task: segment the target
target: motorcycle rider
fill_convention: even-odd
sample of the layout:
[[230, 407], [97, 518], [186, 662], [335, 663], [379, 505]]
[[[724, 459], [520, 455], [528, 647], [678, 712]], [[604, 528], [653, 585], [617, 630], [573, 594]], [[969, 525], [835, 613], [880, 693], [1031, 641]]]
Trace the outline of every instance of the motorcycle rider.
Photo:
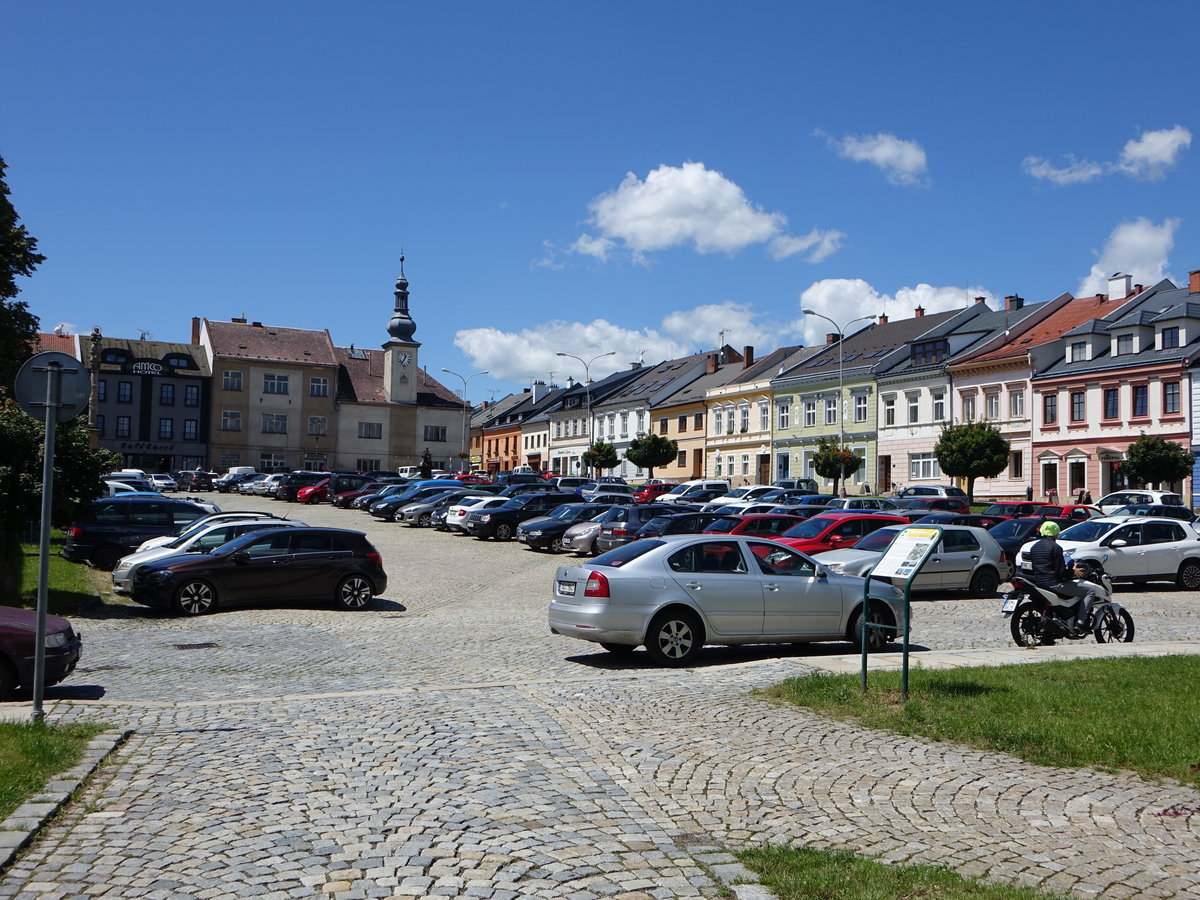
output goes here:
[[1057, 523], [1047, 521], [1040, 526], [1039, 533], [1042, 537], [1034, 543], [1026, 555], [1032, 570], [1031, 580], [1036, 586], [1047, 589], [1060, 596], [1079, 599], [1071, 637], [1081, 637], [1086, 634], [1085, 626], [1096, 598], [1094, 590], [1089, 582], [1078, 583], [1069, 581], [1063, 552], [1056, 540], [1061, 530]]

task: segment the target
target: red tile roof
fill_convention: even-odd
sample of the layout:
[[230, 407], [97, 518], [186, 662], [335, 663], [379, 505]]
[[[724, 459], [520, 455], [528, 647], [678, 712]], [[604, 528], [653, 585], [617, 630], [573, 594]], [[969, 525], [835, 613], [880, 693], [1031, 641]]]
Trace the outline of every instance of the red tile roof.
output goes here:
[[1073, 298], [1053, 313], [1027, 330], [1016, 334], [1011, 341], [996, 349], [977, 356], [968, 357], [962, 363], [990, 362], [1022, 358], [1033, 347], [1061, 338], [1064, 333], [1085, 322], [1099, 318], [1120, 307], [1126, 298], [1111, 302], [1103, 295], [1080, 298]]
[[[338, 394], [339, 399], [347, 402], [384, 403], [388, 402], [384, 378], [385, 352], [381, 350], [352, 348], [340, 348], [334, 348], [339, 365]], [[418, 369], [417, 405], [424, 407], [443, 407], [462, 408], [462, 402], [455, 393], [432, 377], [423, 369]]]
[[214, 357], [260, 360], [315, 365], [337, 365], [338, 361], [328, 330], [311, 330], [235, 322], [214, 321], [205, 319], [204, 324], [209, 334]]
[[51, 351], [64, 353], [76, 357], [76, 340], [74, 335], [61, 335], [50, 333], [39, 333], [33, 343], [34, 352], [42, 352]]

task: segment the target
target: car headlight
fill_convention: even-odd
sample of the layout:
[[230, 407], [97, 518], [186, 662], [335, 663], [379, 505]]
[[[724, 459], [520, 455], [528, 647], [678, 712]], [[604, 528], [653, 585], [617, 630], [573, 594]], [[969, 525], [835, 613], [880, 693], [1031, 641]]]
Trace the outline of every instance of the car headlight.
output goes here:
[[55, 633], [47, 633], [45, 637], [45, 643], [46, 649], [58, 649], [68, 646], [68, 637], [66, 632], [57, 632]]
[[478, 521], [485, 523], [489, 522], [491, 518], [491, 514], [480, 514]]
[[542, 533], [540, 530], [530, 531], [526, 532], [528, 536], [536, 538], [537, 537], [541, 537]]
[[127, 562], [122, 559], [114, 570], [114, 574], [124, 572], [128, 570], [132, 567], [132, 563]]
[[845, 563], [841, 562], [836, 562], [834, 563], [827, 563], [826, 568], [835, 573], [839, 574], [843, 574], [844, 572]]

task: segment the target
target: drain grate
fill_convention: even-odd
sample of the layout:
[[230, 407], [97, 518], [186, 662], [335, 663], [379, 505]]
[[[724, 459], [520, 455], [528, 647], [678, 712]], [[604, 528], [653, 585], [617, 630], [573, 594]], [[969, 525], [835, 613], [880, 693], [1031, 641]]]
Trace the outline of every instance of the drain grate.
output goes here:
[[209, 642], [204, 642], [200, 643], [180, 644], [173, 645], [175, 649], [182, 650], [189, 650], [212, 649], [219, 647], [217, 643]]

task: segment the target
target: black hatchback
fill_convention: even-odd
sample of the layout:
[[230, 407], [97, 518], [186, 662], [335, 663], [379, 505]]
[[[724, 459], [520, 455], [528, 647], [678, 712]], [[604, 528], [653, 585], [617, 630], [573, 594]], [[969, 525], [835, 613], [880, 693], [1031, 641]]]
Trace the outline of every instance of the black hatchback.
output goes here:
[[151, 607], [168, 608], [185, 615], [199, 615], [212, 612], [220, 606], [259, 602], [332, 601], [348, 611], [362, 609], [387, 588], [387, 578], [380, 554], [362, 532], [330, 528], [294, 527], [256, 531], [239, 537], [206, 554], [173, 557], [141, 565], [135, 572], [130, 592], [134, 601]]
[[83, 510], [67, 531], [67, 540], [61, 554], [72, 561], [86, 561], [101, 569], [112, 570], [120, 558], [131, 553], [146, 539], [177, 534], [185, 527], [198, 519], [220, 510], [211, 504], [163, 497], [137, 497], [127, 496], [97, 500]]

